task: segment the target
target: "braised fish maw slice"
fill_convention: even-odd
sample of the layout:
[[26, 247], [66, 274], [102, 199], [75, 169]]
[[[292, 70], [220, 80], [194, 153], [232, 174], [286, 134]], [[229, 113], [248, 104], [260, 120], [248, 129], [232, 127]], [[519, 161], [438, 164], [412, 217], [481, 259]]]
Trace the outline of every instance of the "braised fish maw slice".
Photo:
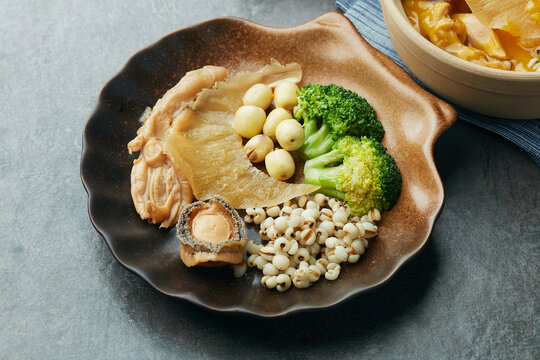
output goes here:
[[176, 116], [184, 110], [197, 96], [201, 90], [212, 87], [216, 82], [224, 80], [228, 74], [227, 69], [217, 66], [205, 66], [205, 67], [187, 72], [177, 84], [166, 92], [163, 97], [158, 100], [152, 110], [143, 117], [143, 126], [137, 130], [137, 137], [128, 143], [128, 147], [129, 153], [140, 151], [145, 143], [151, 138], [156, 137], [161, 140], [164, 140], [167, 131]]
[[185, 206], [193, 201], [193, 195], [191, 187], [185, 175], [177, 168], [173, 167], [169, 158], [164, 149], [164, 144], [168, 131], [176, 116], [187, 108], [201, 90], [212, 86], [218, 81], [225, 79], [227, 72], [226, 68], [214, 66], [206, 66], [200, 69], [188, 72], [173, 88], [169, 89], [163, 97], [159, 99], [153, 109], [148, 109], [142, 118], [143, 125], [138, 129], [136, 138], [129, 142], [128, 147], [129, 152], [140, 151], [140, 155], [134, 162], [131, 174], [131, 193], [135, 209], [142, 219], [147, 219], [154, 224], [160, 223], [160, 227], [169, 227], [177, 222], [180, 210]]
[[483, 23], [487, 26], [494, 29], [500, 29], [506, 31], [515, 37], [520, 37], [524, 42], [537, 45], [540, 45], [540, 4], [539, 0], [466, 0], [473, 14]]
[[282, 203], [292, 198], [316, 191], [320, 187], [311, 185], [286, 183], [275, 179], [254, 167], [243, 151], [242, 138], [235, 131], [232, 124], [236, 110], [241, 106], [244, 93], [254, 84], [262, 83], [272, 87], [284, 81], [300, 82], [302, 74], [301, 67], [295, 63], [284, 65], [273, 63], [256, 72], [241, 72], [232, 76], [223, 82], [218, 82], [214, 88], [202, 91], [190, 108], [181, 113], [175, 120], [165, 145], [167, 153], [171, 156], [174, 166], [179, 168], [188, 179], [193, 189], [194, 195], [200, 200], [205, 200], [215, 196], [223, 196], [234, 208], [265, 207]]

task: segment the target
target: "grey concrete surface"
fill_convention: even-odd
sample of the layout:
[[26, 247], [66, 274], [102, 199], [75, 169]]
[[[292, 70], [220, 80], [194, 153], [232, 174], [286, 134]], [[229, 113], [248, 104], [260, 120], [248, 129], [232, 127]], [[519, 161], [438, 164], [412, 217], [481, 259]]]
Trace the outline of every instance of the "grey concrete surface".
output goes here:
[[434, 152], [447, 195], [446, 206], [424, 251], [384, 287], [330, 310], [273, 321], [218, 315], [158, 293], [140, 279], [124, 270], [114, 259], [88, 219], [85, 193], [78, 177], [82, 129], [102, 85], [118, 71], [131, 54], [177, 28], [222, 15], [235, 15], [273, 26], [294, 26], [335, 8], [331, 0], [275, 1], [163, 1], [52, 1], [0, 1], [0, 258], [0, 359], [71, 359], [274, 358], [467, 359], [540, 359], [540, 168], [523, 152], [495, 136], [459, 122], [442, 136]]

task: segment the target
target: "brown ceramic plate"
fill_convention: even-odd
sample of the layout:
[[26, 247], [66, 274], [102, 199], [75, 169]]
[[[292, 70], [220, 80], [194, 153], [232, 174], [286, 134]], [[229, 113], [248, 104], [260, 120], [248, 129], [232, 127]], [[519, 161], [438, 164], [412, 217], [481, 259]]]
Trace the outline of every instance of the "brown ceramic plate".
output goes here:
[[[271, 28], [234, 18], [220, 18], [174, 32], [133, 56], [122, 70], [101, 91], [95, 110], [85, 126], [81, 168], [81, 177], [89, 196], [89, 215], [96, 229], [105, 239], [113, 254], [123, 266], [141, 277], [162, 293], [187, 300], [215, 311], [246, 313], [264, 317], [274, 317], [305, 310], [328, 307], [385, 282], [409, 259], [423, 247], [443, 206], [444, 191], [432, 157], [433, 146], [439, 135], [455, 121], [455, 111], [447, 104], [422, 90], [395, 64], [364, 41], [345, 17], [337, 13], [328, 13], [306, 24], [292, 28]], [[403, 184], [401, 196], [392, 210], [383, 214], [379, 234], [359, 263], [344, 266], [338, 281], [319, 281], [309, 290], [293, 289], [283, 294], [263, 288], [260, 284], [261, 273], [250, 268], [243, 281], [234, 280], [229, 269], [203, 268], [186, 269], [179, 259], [179, 243], [175, 236], [175, 230], [162, 230], [141, 220], [134, 209], [130, 195], [130, 171], [134, 157], [128, 154], [126, 144], [137, 134], [139, 116], [147, 106], [151, 106], [188, 71], [209, 64], [225, 66], [232, 72], [243, 70], [257, 70], [273, 58], [282, 63], [297, 62], [302, 65], [304, 72], [303, 83], [339, 84], [364, 96], [376, 110], [386, 132], [383, 143], [394, 157], [402, 172]]]

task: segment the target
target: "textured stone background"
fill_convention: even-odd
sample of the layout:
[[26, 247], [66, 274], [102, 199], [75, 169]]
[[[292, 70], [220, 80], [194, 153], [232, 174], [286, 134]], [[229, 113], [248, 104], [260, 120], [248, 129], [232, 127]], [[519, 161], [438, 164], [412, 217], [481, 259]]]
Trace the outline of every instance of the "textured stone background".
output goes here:
[[287, 319], [268, 321], [212, 314], [188, 303], [165, 297], [119, 266], [89, 221], [86, 206], [87, 198], [78, 176], [82, 129], [102, 85], [118, 71], [131, 54], [173, 30], [217, 16], [233, 15], [275, 26], [296, 26], [334, 8], [332, 0], [274, 1], [159, 1], [8, 1], [0, 1], [0, 149], [0, 358], [15, 359], [251, 358], [311, 358], [323, 355], [344, 358], [395, 359], [399, 358], [526, 359], [540, 358], [540, 168], [518, 149], [499, 138], [459, 122], [441, 137], [434, 154], [447, 192], [446, 206], [423, 253], [408, 264], [384, 287], [324, 312], [298, 315]]

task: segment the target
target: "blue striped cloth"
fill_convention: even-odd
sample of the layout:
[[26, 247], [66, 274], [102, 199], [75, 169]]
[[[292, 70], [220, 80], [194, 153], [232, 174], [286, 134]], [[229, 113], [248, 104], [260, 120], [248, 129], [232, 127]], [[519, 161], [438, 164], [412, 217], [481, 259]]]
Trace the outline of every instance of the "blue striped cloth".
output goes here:
[[[394, 50], [386, 29], [379, 0], [336, 0], [336, 5], [355, 26], [364, 39], [399, 65], [416, 81], [425, 88], [409, 71]], [[540, 165], [540, 119], [536, 120], [510, 120], [490, 117], [473, 112], [452, 104], [459, 113], [459, 119], [495, 133], [510, 141], [525, 150], [532, 158], [536, 163]]]

